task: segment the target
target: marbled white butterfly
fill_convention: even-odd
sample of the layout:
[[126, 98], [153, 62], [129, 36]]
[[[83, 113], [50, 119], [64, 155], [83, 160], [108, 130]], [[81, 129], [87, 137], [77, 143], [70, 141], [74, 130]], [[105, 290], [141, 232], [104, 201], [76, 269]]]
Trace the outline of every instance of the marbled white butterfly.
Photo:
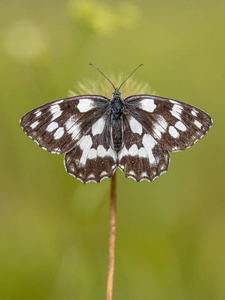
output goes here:
[[125, 176], [130, 177], [137, 181], [145, 180], [152, 181], [168, 169], [170, 159], [169, 152], [173, 152], [183, 150], [191, 146], [208, 131], [213, 122], [210, 116], [198, 108], [176, 100], [150, 95], [134, 95], [123, 99], [119, 90], [126, 80], [133, 74], [137, 67], [117, 89], [107, 77], [98, 69], [94, 66], [112, 85], [115, 90], [112, 94], [112, 99], [97, 95], [85, 95], [72, 97], [54, 101], [43, 105], [30, 111], [21, 118], [20, 124], [25, 133], [35, 141], [40, 147], [53, 153], [61, 154], [65, 153], [64, 163], [67, 172], [84, 183], [92, 181], [99, 182], [103, 179], [111, 177], [118, 167], [122, 171], [126, 170]]

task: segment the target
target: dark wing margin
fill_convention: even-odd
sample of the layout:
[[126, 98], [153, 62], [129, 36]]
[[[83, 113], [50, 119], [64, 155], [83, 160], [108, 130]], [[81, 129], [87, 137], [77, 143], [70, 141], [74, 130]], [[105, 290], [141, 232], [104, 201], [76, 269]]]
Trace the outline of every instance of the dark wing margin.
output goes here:
[[212, 120], [209, 115], [198, 108], [183, 102], [171, 99], [149, 95], [135, 95], [137, 96], [132, 96], [125, 99], [125, 111], [129, 112], [146, 130], [165, 150], [172, 152], [183, 150], [193, 145], [198, 140], [207, 133], [212, 124]]
[[25, 133], [35, 141], [40, 147], [53, 153], [61, 154], [70, 151], [78, 141], [107, 110], [109, 106], [109, 100], [105, 97], [93, 95], [86, 95], [82, 96], [78, 96], [57, 100], [43, 105], [32, 110], [23, 116], [20, 121], [20, 124]]

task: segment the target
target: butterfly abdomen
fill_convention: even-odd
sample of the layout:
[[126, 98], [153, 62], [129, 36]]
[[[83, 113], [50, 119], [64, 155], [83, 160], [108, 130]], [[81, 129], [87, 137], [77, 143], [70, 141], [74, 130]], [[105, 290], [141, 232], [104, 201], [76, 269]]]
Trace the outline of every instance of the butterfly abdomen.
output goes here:
[[118, 152], [119, 151], [121, 150], [123, 143], [122, 144], [123, 138], [123, 133], [122, 135], [123, 125], [123, 110], [124, 102], [122, 98], [120, 93], [115, 92], [114, 94], [113, 92], [113, 96], [110, 103], [111, 109], [111, 129], [112, 127], [111, 134], [112, 146], [114, 150]]
[[111, 132], [112, 148], [117, 152], [121, 150], [123, 142], [122, 144], [123, 137], [122, 130], [122, 116], [121, 114], [121, 118], [117, 119], [111, 119]]

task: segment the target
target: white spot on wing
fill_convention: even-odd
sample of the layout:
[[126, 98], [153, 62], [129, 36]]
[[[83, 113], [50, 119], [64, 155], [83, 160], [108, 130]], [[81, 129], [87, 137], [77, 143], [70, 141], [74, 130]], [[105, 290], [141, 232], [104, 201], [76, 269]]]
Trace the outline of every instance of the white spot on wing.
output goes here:
[[[115, 151], [110, 147], [107, 152], [107, 155], [112, 157], [114, 160], [115, 161], [117, 161], [117, 155]], [[116, 165], [113, 165], [112, 168], [116, 167]]]
[[93, 148], [91, 149], [90, 150], [87, 157], [89, 159], [96, 159], [97, 157], [97, 150]]
[[164, 128], [164, 133], [166, 131], [168, 124], [164, 117], [159, 115], [158, 114], [157, 119], [158, 122], [161, 126], [163, 130]]
[[138, 149], [136, 144], [133, 144], [130, 148], [128, 152], [129, 155], [134, 156], [138, 155]]
[[140, 157], [142, 157], [146, 158], [148, 155], [145, 148], [143, 147], [142, 146], [139, 150], [139, 153], [138, 153]]
[[160, 137], [161, 139], [162, 133], [165, 133], [167, 129], [168, 125], [167, 121], [161, 116], [159, 116], [161, 115], [157, 116], [157, 123], [156, 121], [153, 125], [153, 130], [159, 139]]
[[52, 122], [47, 126], [46, 131], [50, 132], [54, 131], [57, 127], [58, 129], [58, 123], [56, 122]]
[[[87, 178], [88, 179], [91, 181], [93, 181], [89, 179], [95, 179], [95, 175], [92, 173], [88, 175]], [[95, 180], [94, 182], [96, 182]]]
[[57, 139], [59, 139], [63, 136], [64, 132], [64, 128], [63, 127], [59, 127], [54, 134], [54, 138]]
[[143, 137], [143, 138], [142, 142], [147, 153], [149, 160], [150, 164], [154, 164], [155, 162], [155, 158], [152, 151], [156, 144], [156, 142], [152, 137], [151, 135], [147, 134], [146, 133]]
[[121, 158], [128, 155], [128, 151], [126, 147], [124, 146], [119, 153], [119, 160], [123, 159]]
[[65, 124], [66, 128], [66, 130], [70, 133], [72, 132], [69, 132], [71, 128], [71, 126], [72, 128], [75, 123], [74, 117], [72, 115], [66, 122]]
[[175, 124], [175, 127], [181, 131], [186, 131], [187, 129], [187, 128], [181, 121], [177, 121]]
[[62, 111], [59, 105], [57, 104], [53, 104], [49, 109], [52, 115], [52, 121], [56, 119], [61, 116], [62, 112]]
[[99, 145], [97, 148], [97, 153], [99, 157], [105, 157], [107, 155], [107, 151], [106, 150], [103, 146], [104, 145]]
[[105, 176], [109, 174], [105, 171], [102, 171], [100, 175], [101, 176]]
[[148, 174], [146, 172], [142, 172], [141, 177], [148, 177]]
[[85, 135], [87, 136], [83, 136], [78, 143], [78, 144], [83, 152], [80, 160], [80, 162], [83, 166], [85, 164], [88, 156], [88, 154], [91, 148], [92, 144], [93, 144], [92, 139], [90, 135]]
[[33, 129], [39, 124], [39, 121], [36, 121], [29, 126]]
[[179, 104], [174, 104], [173, 109], [173, 110], [179, 112], [177, 113], [181, 113], [183, 109], [183, 107]]
[[74, 139], [74, 141], [79, 134], [80, 132], [80, 125], [74, 122], [76, 121], [72, 115], [66, 122], [65, 124], [67, 132], [70, 134], [72, 134], [72, 139]]
[[169, 101], [174, 104], [177, 104], [177, 102], [171, 99]]
[[43, 113], [39, 110], [38, 110], [36, 111], [35, 112], [35, 116], [38, 117]]
[[62, 99], [58, 101], [57, 100], [57, 104], [59, 104], [63, 102], [65, 100], [63, 99]]
[[195, 120], [194, 123], [199, 129], [203, 126], [202, 125], [199, 121]]
[[164, 131], [162, 127], [161, 126], [160, 127], [158, 123], [154, 123], [153, 126], [153, 130], [157, 137], [160, 138], [161, 138], [162, 134], [160, 134], [164, 132]]
[[61, 111], [61, 109], [59, 105], [57, 104], [52, 104], [49, 108], [51, 113], [53, 114], [59, 111]]
[[129, 118], [129, 124], [133, 133], [138, 133], [140, 135], [142, 134], [142, 130], [143, 130], [142, 126], [136, 119], [131, 116]]
[[196, 117], [197, 117], [197, 111], [194, 109], [192, 109], [191, 112], [192, 115]]
[[92, 132], [93, 136], [98, 135], [96, 134], [101, 134], [103, 131], [105, 123], [105, 121], [104, 117], [101, 117], [100, 119], [95, 122], [92, 126]]
[[180, 113], [179, 113], [176, 111], [172, 110], [170, 111], [173, 116], [178, 119], [181, 120], [181, 116]]
[[176, 118], [180, 120], [181, 120], [181, 115], [183, 108], [182, 106], [178, 104], [174, 104], [172, 110], [170, 110], [171, 114]]
[[174, 138], [178, 138], [179, 137], [179, 133], [174, 126], [170, 126], [169, 129], [169, 134]]
[[94, 101], [90, 99], [81, 99], [83, 100], [79, 100], [79, 104], [77, 106], [78, 109], [81, 113], [89, 111], [92, 109], [93, 109], [94, 105]]
[[139, 101], [139, 107], [143, 110], [149, 112], [153, 112], [155, 110], [156, 106], [155, 102], [154, 104], [154, 99], [143, 99]]

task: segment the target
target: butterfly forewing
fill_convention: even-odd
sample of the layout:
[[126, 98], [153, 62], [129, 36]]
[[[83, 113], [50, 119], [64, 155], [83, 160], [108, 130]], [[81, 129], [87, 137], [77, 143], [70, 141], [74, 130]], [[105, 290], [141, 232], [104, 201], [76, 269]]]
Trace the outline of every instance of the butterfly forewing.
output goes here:
[[183, 150], [191, 146], [192, 145], [207, 132], [212, 124], [212, 120], [209, 115], [197, 108], [188, 104], [178, 101], [161, 97], [146, 95], [129, 96], [126, 100], [126, 110], [136, 118], [163, 148], [171, 152]]
[[99, 96], [82, 96], [72, 97], [51, 102], [32, 110], [23, 116], [20, 122], [21, 126], [27, 135], [31, 137], [36, 142], [44, 149], [54, 153], [65, 153], [73, 148], [74, 146], [80, 139], [98, 119], [102, 117], [109, 107], [109, 101], [107, 98]]

